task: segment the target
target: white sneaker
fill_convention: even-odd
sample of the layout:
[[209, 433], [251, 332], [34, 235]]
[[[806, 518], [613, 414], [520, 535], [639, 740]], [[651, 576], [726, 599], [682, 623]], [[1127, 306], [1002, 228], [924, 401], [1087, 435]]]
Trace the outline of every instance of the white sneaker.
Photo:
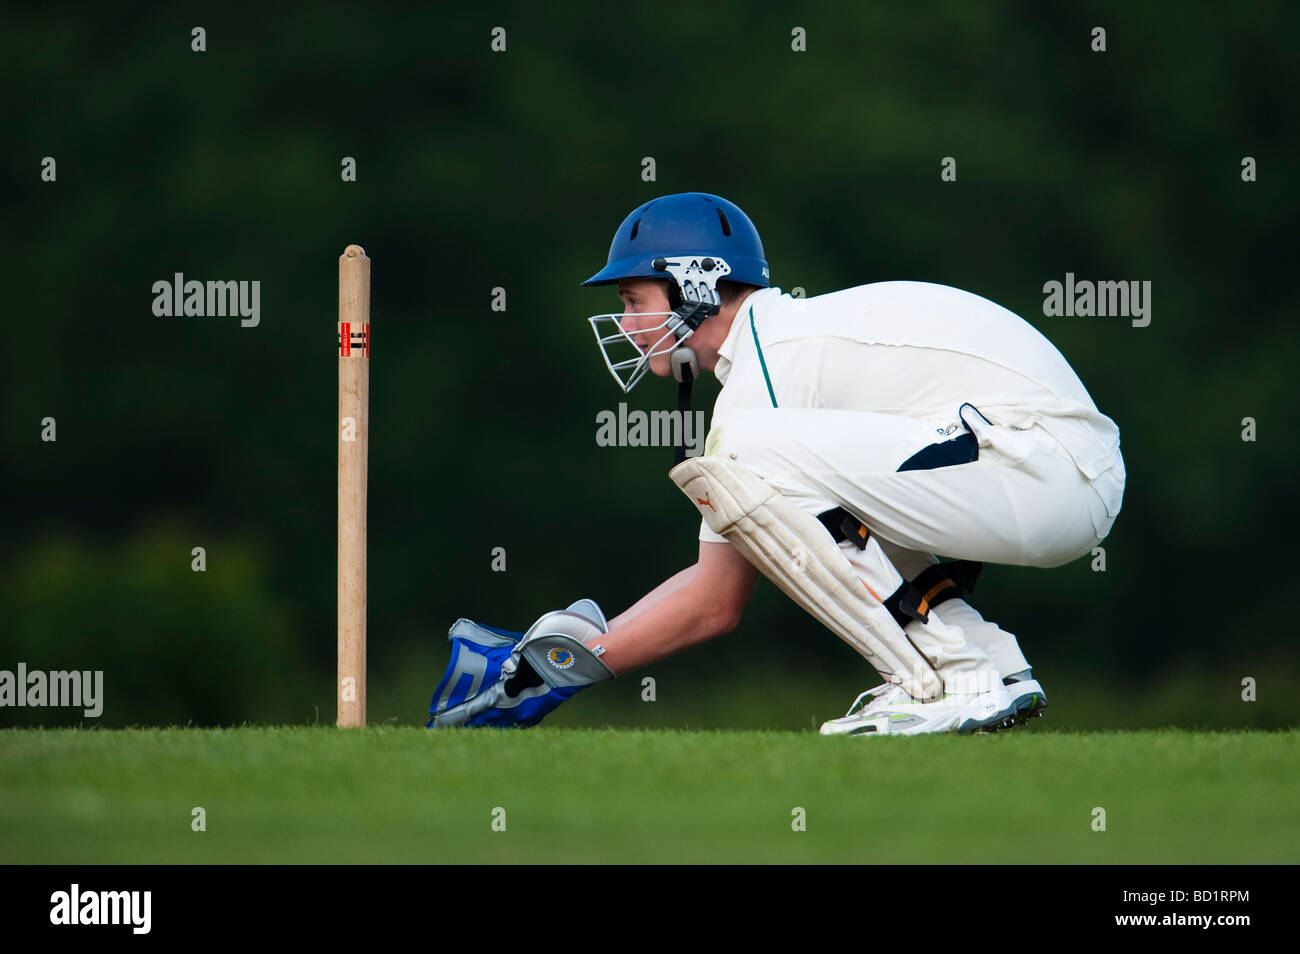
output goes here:
[[821, 726], [820, 735], [853, 734], [858, 731], [865, 714], [877, 705], [899, 700], [911, 700], [910, 696], [899, 685], [886, 683], [864, 691], [856, 698], [844, 717], [826, 722]]
[[1036, 679], [1023, 679], [1007, 685], [1007, 689], [1013, 699], [1016, 709], [1014, 716], [1015, 724], [1023, 724], [1036, 717], [1042, 717], [1043, 711], [1047, 706], [1047, 698], [1041, 685]]
[[[917, 702], [898, 686], [886, 685], [869, 690], [858, 697], [846, 716], [823, 724], [819, 733], [827, 735], [905, 735], [952, 732], [964, 734], [985, 731], [995, 731], [1015, 724], [1016, 701], [1006, 687], [1000, 686], [983, 692], [945, 695], [940, 701], [929, 703]], [[857, 710], [858, 704], [868, 697], [872, 697], [868, 704]]]

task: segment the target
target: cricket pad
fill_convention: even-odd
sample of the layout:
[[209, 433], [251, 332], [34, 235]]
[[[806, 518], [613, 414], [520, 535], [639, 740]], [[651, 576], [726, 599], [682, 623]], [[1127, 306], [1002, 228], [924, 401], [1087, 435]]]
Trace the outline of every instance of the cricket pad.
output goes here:
[[943, 685], [928, 659], [919, 651], [886, 607], [873, 596], [819, 519], [798, 508], [769, 483], [737, 463], [717, 455], [689, 459], [671, 469], [669, 476], [693, 502], [710, 528], [724, 537], [764, 575], [867, 660], [887, 682], [898, 684], [916, 700], [930, 702], [943, 697]]

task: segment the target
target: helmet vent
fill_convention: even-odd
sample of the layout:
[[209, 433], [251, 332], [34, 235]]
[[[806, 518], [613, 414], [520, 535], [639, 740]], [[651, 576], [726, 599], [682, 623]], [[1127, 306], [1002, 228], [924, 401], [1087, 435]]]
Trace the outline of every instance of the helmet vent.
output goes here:
[[730, 224], [723, 211], [721, 208], [717, 208], [716, 211], [719, 218], [724, 236], [730, 237], [732, 233]]
[[637, 237], [637, 235], [639, 228], [640, 219], [637, 219], [634, 223], [630, 235], [630, 239], [633, 240]]

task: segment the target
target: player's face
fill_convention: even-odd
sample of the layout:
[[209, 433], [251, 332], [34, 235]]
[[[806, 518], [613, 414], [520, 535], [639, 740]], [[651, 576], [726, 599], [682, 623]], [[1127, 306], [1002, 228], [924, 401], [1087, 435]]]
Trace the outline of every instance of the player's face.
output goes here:
[[[649, 351], [665, 334], [663, 313], [670, 311], [666, 279], [625, 279], [620, 281], [618, 295], [624, 306], [624, 317], [620, 323], [643, 353]], [[651, 372], [659, 376], [666, 376], [672, 372], [667, 352], [651, 356], [649, 367]]]

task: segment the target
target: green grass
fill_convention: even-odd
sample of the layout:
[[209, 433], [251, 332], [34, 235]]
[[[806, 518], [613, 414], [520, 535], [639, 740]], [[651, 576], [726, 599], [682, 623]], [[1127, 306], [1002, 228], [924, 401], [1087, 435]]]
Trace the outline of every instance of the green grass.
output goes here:
[[[1018, 730], [991, 736], [829, 740], [808, 732], [718, 732], [538, 729], [525, 732], [262, 727], [229, 729], [0, 730], [0, 863], [443, 863], [614, 862], [1049, 863], [1294, 863], [1300, 859], [1300, 732], [1198, 732], [1174, 730], [1085, 734]], [[191, 831], [191, 809], [206, 809], [206, 832]], [[793, 808], [806, 809], [807, 831], [791, 831]], [[1093, 808], [1106, 810], [1106, 832], [1092, 831]], [[506, 810], [506, 831], [491, 830], [492, 810]]]

